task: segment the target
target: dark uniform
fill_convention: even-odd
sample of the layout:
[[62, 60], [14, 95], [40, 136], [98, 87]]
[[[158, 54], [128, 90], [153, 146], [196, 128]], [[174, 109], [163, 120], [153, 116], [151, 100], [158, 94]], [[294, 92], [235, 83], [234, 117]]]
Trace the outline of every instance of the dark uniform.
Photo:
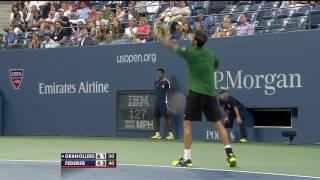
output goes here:
[[247, 111], [244, 105], [239, 101], [235, 98], [231, 96], [230, 95], [226, 101], [222, 101], [220, 98], [220, 104], [224, 109], [228, 116], [229, 120], [226, 124], [225, 127], [228, 128], [232, 128], [234, 123], [234, 121], [236, 118], [236, 114], [234, 110], [234, 107], [237, 107], [239, 111], [240, 117], [243, 123], [239, 124], [240, 130], [241, 138], [246, 138], [247, 140], [247, 135], [245, 127], [246, 111]]
[[167, 105], [168, 103], [167, 91], [171, 88], [170, 86], [170, 82], [166, 79], [162, 80], [157, 80], [154, 82], [154, 86], [156, 91], [156, 101], [155, 105], [154, 114], [155, 118], [159, 118], [163, 117], [166, 118], [169, 116], [168, 111]]

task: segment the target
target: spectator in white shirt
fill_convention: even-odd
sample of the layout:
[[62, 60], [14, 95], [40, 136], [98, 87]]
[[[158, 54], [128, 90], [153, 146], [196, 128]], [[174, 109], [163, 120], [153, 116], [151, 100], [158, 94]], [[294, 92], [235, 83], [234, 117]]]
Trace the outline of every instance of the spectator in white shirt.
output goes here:
[[108, 24], [108, 20], [103, 19], [103, 15], [102, 11], [97, 11], [97, 21], [96, 19], [95, 23], [97, 27], [98, 28], [102, 21], [104, 24]]
[[37, 6], [33, 5], [34, 6], [31, 6], [30, 10], [28, 10], [27, 16], [25, 20], [25, 22], [27, 22], [33, 20], [33, 15], [37, 10], [38, 12], [38, 10]]
[[41, 44], [41, 48], [55, 48], [59, 46], [59, 43], [56, 43], [53, 39], [52, 41], [50, 33], [46, 33], [45, 35], [45, 39]]
[[135, 37], [135, 33], [136, 33], [138, 28], [137, 26], [137, 22], [135, 18], [131, 18], [129, 21], [129, 27], [126, 28], [123, 36], [124, 39], [133, 39]]

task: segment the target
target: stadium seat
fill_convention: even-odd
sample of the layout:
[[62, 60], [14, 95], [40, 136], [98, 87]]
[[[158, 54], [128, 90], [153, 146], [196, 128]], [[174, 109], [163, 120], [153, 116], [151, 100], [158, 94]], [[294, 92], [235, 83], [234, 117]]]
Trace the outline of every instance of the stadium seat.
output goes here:
[[254, 4], [250, 6], [249, 11], [256, 11], [260, 10], [261, 5], [259, 4]]
[[194, 18], [192, 17], [186, 17], [186, 23], [191, 24], [195, 23], [194, 22]]
[[249, 11], [250, 7], [250, 5], [241, 5], [237, 7], [235, 11], [236, 12], [245, 12]]
[[262, 2], [261, 5], [260, 9], [262, 10], [271, 9], [278, 8], [279, 6], [279, 1], [268, 1], [266, 2]]
[[121, 31], [124, 31], [121, 33], [124, 33], [125, 29], [125, 28], [129, 27], [129, 23], [127, 22], [122, 22], [121, 25]]
[[230, 5], [228, 6], [220, 13], [224, 14], [231, 13], [235, 11], [237, 7], [236, 5]]
[[320, 11], [320, 3], [312, 9], [315, 11]]
[[211, 28], [213, 24], [213, 22], [211, 18], [212, 18], [212, 16], [209, 16], [205, 17], [203, 25], [204, 25], [204, 30], [209, 33]]
[[316, 5], [318, 6], [314, 7], [310, 14], [311, 14], [310, 17], [311, 15], [310, 20], [311, 27], [312, 29], [319, 28], [320, 28], [320, 5]]
[[272, 25], [271, 23], [270, 30], [271, 33], [276, 32], [283, 32], [287, 29], [285, 28], [287, 21], [288, 23], [288, 18], [283, 18], [279, 19], [276, 19]]
[[285, 32], [285, 28], [283, 27], [279, 24], [272, 24], [270, 27], [270, 33], [283, 32]]
[[155, 19], [157, 14], [153, 13], [155, 14], [147, 14], [146, 17], [148, 21], [154, 21], [154, 19]]
[[310, 5], [307, 5], [303, 6], [294, 8], [293, 12], [291, 16], [292, 17], [304, 16], [308, 16], [310, 14], [311, 10], [312, 9]]
[[263, 20], [267, 20], [272, 19], [275, 17], [276, 13], [276, 11], [274, 10], [268, 10], [263, 12], [263, 18], [262, 16]]
[[288, 21], [286, 25], [285, 24], [286, 31], [294, 31], [303, 30], [307, 29], [306, 25], [307, 25], [308, 16], [302, 16], [304, 17], [300, 17], [288, 18]]
[[261, 10], [263, 11], [258, 11], [257, 16], [257, 20], [260, 21], [264, 20], [273, 19], [276, 15], [276, 11], [274, 10]]
[[217, 22], [221, 22], [225, 19], [223, 18], [227, 15], [222, 14], [220, 15], [216, 15], [215, 17], [215, 21]]
[[45, 35], [45, 33], [40, 31], [38, 33], [40, 39], [43, 39]]
[[237, 4], [238, 7], [244, 5], [250, 5], [254, 3], [254, 1], [239, 1]]
[[255, 26], [255, 31], [259, 33], [257, 34], [266, 33], [270, 31], [270, 26], [273, 24], [274, 20], [275, 19], [271, 19], [269, 20], [264, 20], [260, 21], [256, 27]]
[[190, 8], [192, 12], [193, 17], [194, 16], [198, 14], [208, 14], [208, 8], [206, 2], [202, 1], [190, 1], [189, 0], [188, 5]]
[[232, 14], [231, 17], [231, 21], [232, 23], [236, 23], [240, 20], [239, 19], [240, 14], [238, 13], [234, 14]]
[[247, 21], [251, 23], [255, 22], [257, 18], [257, 12], [249, 12], [251, 13], [247, 13]]
[[276, 13], [276, 18], [287, 18], [291, 16], [290, 11], [292, 10], [288, 8], [284, 8], [286, 9], [278, 9]]

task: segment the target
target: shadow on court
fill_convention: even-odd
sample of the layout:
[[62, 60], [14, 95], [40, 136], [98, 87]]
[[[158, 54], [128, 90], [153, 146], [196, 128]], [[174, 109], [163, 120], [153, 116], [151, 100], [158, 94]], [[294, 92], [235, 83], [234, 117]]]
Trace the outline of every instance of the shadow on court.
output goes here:
[[246, 179], [255, 180], [257, 179], [262, 180], [285, 180], [312, 179], [305, 177], [300, 177], [276, 175], [272, 175], [249, 173], [242, 172], [220, 171], [202, 169], [182, 168], [159, 167], [153, 166], [121, 165], [114, 169], [60, 169], [60, 162], [47, 162], [27, 161], [23, 162], [19, 161], [0, 161], [0, 179], [13, 180], [64, 180], [112, 179], [123, 180], [145, 180], [143, 179], [152, 180], [175, 179], [191, 180], [198, 179], [202, 180], [209, 179], [248, 180]]

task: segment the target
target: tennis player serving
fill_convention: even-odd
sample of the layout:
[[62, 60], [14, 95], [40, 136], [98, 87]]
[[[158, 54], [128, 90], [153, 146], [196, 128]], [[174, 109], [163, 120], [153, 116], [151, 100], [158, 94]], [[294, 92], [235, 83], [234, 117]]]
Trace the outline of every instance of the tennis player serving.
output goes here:
[[208, 121], [213, 121], [214, 126], [218, 131], [220, 137], [225, 149], [227, 156], [228, 165], [231, 167], [236, 167], [236, 159], [230, 144], [228, 134], [221, 121], [222, 117], [222, 114], [218, 105], [216, 95], [216, 89], [214, 79], [214, 71], [219, 67], [219, 61], [213, 52], [203, 47], [207, 40], [207, 34], [202, 31], [196, 31], [194, 34], [194, 38], [192, 41], [192, 48], [180, 47], [169, 40], [169, 37], [161, 39], [161, 42], [167, 47], [175, 51], [186, 60], [189, 70], [189, 93], [187, 97], [183, 126], [184, 130], [184, 153], [183, 157], [172, 162], [172, 166], [187, 167], [192, 167], [191, 153], [192, 135], [192, 122], [201, 120], [202, 113], [203, 111]]

